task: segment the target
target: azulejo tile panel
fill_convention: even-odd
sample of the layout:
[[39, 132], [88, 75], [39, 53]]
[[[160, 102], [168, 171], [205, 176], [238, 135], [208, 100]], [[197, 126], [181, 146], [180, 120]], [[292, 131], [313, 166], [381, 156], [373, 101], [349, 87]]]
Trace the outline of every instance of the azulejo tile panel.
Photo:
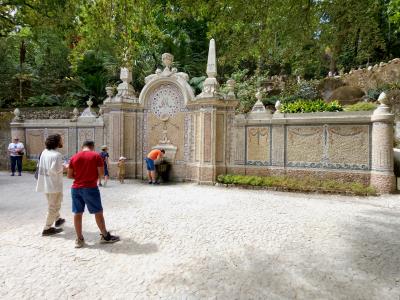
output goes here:
[[363, 169], [369, 169], [370, 145], [370, 129], [369, 125], [361, 125], [357, 126], [349, 125], [343, 125], [341, 126], [329, 126], [327, 130], [328, 144], [328, 158], [330, 163], [339, 166], [339, 168], [345, 168], [348, 166], [353, 166], [350, 168]]
[[246, 161], [248, 165], [265, 166], [270, 165], [270, 158], [271, 134], [270, 130], [271, 130], [270, 126], [256, 127], [258, 126], [250, 126], [246, 128], [246, 141], [247, 139]]
[[324, 152], [324, 138], [323, 134], [324, 130], [322, 126], [287, 126], [286, 131], [286, 150], [287, 166], [296, 167], [304, 167], [317, 168], [322, 166], [322, 159]]
[[370, 157], [371, 145], [370, 132], [371, 130], [369, 125], [330, 125], [326, 124], [322, 126], [287, 126], [286, 133], [286, 167], [316, 168], [354, 170], [370, 170]]

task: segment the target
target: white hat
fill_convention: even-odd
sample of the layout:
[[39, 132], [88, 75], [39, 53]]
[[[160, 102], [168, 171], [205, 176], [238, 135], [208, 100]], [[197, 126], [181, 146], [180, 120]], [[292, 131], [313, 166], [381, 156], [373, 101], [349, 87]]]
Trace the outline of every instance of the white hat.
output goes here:
[[121, 160], [126, 160], [126, 158], [122, 156], [118, 159]]

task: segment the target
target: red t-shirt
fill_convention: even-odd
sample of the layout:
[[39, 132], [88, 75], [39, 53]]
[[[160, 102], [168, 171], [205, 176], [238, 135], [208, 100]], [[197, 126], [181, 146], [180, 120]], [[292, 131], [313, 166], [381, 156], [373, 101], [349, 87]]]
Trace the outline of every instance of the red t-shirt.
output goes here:
[[92, 151], [80, 151], [71, 158], [69, 164], [69, 168], [74, 170], [74, 180], [72, 188], [90, 188], [97, 187], [98, 173], [98, 167], [103, 167], [104, 165], [103, 160], [100, 155], [96, 152]]

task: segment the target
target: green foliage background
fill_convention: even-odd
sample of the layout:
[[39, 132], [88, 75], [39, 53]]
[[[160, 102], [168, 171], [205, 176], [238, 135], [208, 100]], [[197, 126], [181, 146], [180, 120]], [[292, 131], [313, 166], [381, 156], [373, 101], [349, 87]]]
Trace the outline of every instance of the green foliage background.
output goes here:
[[[6, 0], [0, 7], [0, 106], [82, 105], [91, 95], [98, 104], [105, 96], [104, 88], [107, 84], [114, 85], [118, 81], [119, 67], [123, 64], [133, 67], [134, 86], [138, 91], [144, 84], [144, 77], [160, 66], [162, 52], [174, 53], [176, 68], [189, 74], [193, 88], [198, 92], [205, 72], [209, 38], [214, 37], [217, 43], [219, 81], [223, 82], [230, 77], [237, 78], [242, 110], [247, 111], [254, 101], [254, 94], [267, 75], [299, 75], [306, 79], [319, 79], [330, 71], [349, 70], [360, 65], [371, 64], [400, 56], [400, 0], [335, 0], [327, 1], [291, 0], [255, 0], [249, 3], [237, 0], [204, 1], [194, 0], [59, 0]], [[299, 98], [316, 99], [311, 86], [284, 95], [289, 102]], [[272, 104], [276, 99], [272, 98], [263, 99], [264, 104]]]

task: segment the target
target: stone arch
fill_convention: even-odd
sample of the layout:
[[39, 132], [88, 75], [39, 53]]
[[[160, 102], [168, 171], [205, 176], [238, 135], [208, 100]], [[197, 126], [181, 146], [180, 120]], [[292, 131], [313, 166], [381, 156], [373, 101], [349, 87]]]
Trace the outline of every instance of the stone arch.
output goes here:
[[175, 85], [181, 90], [183, 97], [185, 106], [191, 101], [195, 98], [194, 92], [188, 82], [184, 79], [178, 76], [183, 73], [179, 73], [174, 76], [168, 77], [151, 78], [158, 75], [152, 75], [150, 76], [150, 81], [146, 83], [140, 94], [139, 99], [139, 103], [145, 107], [148, 107], [146, 102], [149, 98], [149, 94], [156, 88], [161, 85], [166, 84], [170, 84]]

